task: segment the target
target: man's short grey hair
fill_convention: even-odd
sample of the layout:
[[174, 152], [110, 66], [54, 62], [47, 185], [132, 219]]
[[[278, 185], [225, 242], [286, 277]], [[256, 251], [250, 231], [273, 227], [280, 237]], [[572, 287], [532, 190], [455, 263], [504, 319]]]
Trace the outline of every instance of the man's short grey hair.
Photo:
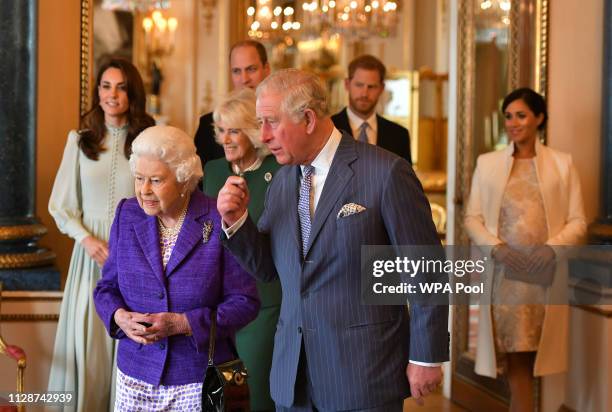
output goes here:
[[258, 157], [262, 159], [270, 153], [268, 148], [264, 145], [260, 139], [261, 132], [255, 110], [256, 99], [255, 92], [249, 88], [242, 88], [233, 92], [223, 99], [215, 109], [213, 113], [213, 118], [215, 125], [215, 139], [221, 146], [224, 142], [220, 140], [216, 127], [222, 122], [227, 128], [240, 129], [248, 138], [255, 149]]
[[196, 188], [198, 182], [203, 176], [201, 161], [197, 154], [193, 139], [183, 131], [175, 127], [158, 125], [146, 129], [140, 133], [132, 143], [132, 153], [129, 160], [130, 170], [135, 174], [136, 162], [139, 157], [153, 157], [165, 163], [175, 175], [177, 182], [182, 183], [186, 183], [189, 190], [192, 191]]
[[257, 97], [268, 93], [278, 94], [282, 96], [280, 108], [281, 112], [287, 115], [297, 122], [303, 119], [305, 110], [310, 109], [314, 111], [318, 118], [324, 117], [329, 115], [328, 95], [326, 89], [318, 76], [312, 73], [297, 69], [285, 69], [274, 72], [261, 82], [257, 89]]

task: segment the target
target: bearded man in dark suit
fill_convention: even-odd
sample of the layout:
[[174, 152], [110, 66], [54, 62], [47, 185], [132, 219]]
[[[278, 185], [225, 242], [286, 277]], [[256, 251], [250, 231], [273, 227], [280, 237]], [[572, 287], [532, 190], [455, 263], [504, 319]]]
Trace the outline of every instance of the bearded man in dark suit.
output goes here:
[[345, 131], [358, 140], [375, 145], [394, 153], [412, 163], [410, 147], [410, 137], [407, 129], [376, 114], [376, 108], [379, 99], [384, 90], [384, 81], [386, 73], [386, 69], [383, 63], [375, 57], [370, 55], [362, 55], [350, 62], [348, 69], [348, 77], [345, 81], [345, 87], [349, 97], [349, 105], [331, 117], [334, 124], [338, 129]]

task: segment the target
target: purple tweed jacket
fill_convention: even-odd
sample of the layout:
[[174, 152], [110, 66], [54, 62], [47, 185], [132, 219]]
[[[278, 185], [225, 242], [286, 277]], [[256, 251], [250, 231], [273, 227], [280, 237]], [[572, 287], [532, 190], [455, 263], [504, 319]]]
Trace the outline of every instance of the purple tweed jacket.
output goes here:
[[[117, 366], [123, 373], [154, 385], [172, 385], [202, 382], [208, 358], [210, 311], [216, 308], [218, 325], [215, 352], [215, 363], [233, 359], [232, 347], [235, 332], [256, 317], [259, 307], [255, 281], [241, 269], [229, 252], [220, 244], [219, 233], [221, 229], [220, 217], [215, 206], [215, 201], [196, 190], [192, 195], [184, 223], [164, 274], [162, 263], [156, 217], [146, 215], [133, 197], [119, 203], [111, 230], [109, 245], [109, 257], [102, 271], [102, 276], [93, 292], [96, 309], [111, 337], [119, 339]], [[138, 344], [127, 337], [116, 325], [113, 319], [114, 313], [119, 308], [144, 313], [172, 312], [185, 313], [192, 330], [192, 336], [176, 335], [148, 345]], [[205, 223], [212, 223], [212, 229], [207, 242], [203, 242], [203, 230]]]

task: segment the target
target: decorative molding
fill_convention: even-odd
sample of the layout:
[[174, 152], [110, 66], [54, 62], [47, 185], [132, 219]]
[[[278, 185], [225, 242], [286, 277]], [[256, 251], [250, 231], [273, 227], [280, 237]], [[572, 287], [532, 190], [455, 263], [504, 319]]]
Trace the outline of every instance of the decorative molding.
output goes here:
[[540, 93], [545, 96], [547, 95], [548, 79], [548, 45], [549, 23], [549, 0], [541, 0], [537, 2], [536, 9], [536, 52], [535, 79], [537, 90]]
[[[469, 181], [465, 174], [470, 174], [471, 164], [470, 158], [472, 133], [474, 84], [473, 83], [475, 60], [475, 29], [473, 0], [460, 0], [458, 4], [457, 52], [458, 56], [457, 62], [458, 66], [457, 77], [457, 132], [455, 197], [454, 202], [456, 206], [455, 216], [463, 216], [464, 204], [463, 198], [467, 196], [469, 186]], [[453, 337], [452, 357], [453, 361], [452, 368], [454, 373], [461, 358], [467, 349], [468, 341], [469, 315], [469, 305], [453, 305], [453, 325], [452, 329]], [[456, 218], [454, 223], [455, 227], [455, 244], [466, 244], [467, 238], [463, 225], [462, 219]]]
[[212, 105], [213, 100], [212, 93], [212, 88], [211, 81], [207, 80], [205, 84], [204, 95], [202, 98], [202, 104], [199, 111], [202, 115], [211, 111], [210, 109]]
[[[63, 292], [53, 291], [10, 291], [2, 290], [0, 285], [0, 303], [28, 301], [43, 302], [52, 302], [58, 304], [61, 302], [63, 296]], [[0, 322], [17, 322], [56, 321], [60, 318], [58, 313], [0, 313]]]
[[[457, 161], [455, 182], [455, 197], [454, 202], [456, 206], [455, 216], [463, 216], [470, 185], [471, 176], [474, 164], [473, 157], [473, 123], [475, 84], [474, 80], [475, 72], [475, 25], [474, 6], [472, 0], [461, 0], [458, 6], [458, 65], [457, 82], [458, 86], [457, 129], [457, 136], [456, 157]], [[468, 238], [463, 226], [463, 219], [455, 218], [455, 244], [468, 244]]]
[[81, 0], [81, 18], [80, 53], [80, 116], [86, 113], [89, 107], [90, 79], [90, 64], [91, 44], [90, 35], [92, 18], [91, 13], [91, 0]]
[[521, 0], [511, 0], [511, 8], [509, 14], [510, 23], [509, 30], [508, 71], [508, 86], [509, 90], [513, 90], [519, 87], [520, 79], [520, 39], [519, 30], [521, 23]]
[[48, 301], [53, 301], [60, 302], [63, 298], [63, 292], [59, 291], [11, 291], [3, 290], [0, 296], [0, 300], [5, 302], [26, 301], [37, 301], [41, 302]]
[[6, 269], [29, 268], [41, 266], [52, 265], [54, 262], [56, 255], [52, 251], [46, 250], [39, 250], [41, 251], [29, 253], [0, 254], [0, 269]]
[[50, 321], [58, 321], [59, 318], [59, 314], [0, 314], [0, 322], [27, 322]]
[[38, 238], [44, 236], [47, 232], [46, 226], [39, 224], [31, 224], [29, 225], [1, 226], [0, 227], [0, 241], [14, 240], [34, 238]]
[[217, 0], [200, 0], [202, 7], [202, 18], [203, 16], [205, 30], [207, 35], [210, 35], [212, 32], [212, 28], [214, 17], [214, 12], [217, 4]]

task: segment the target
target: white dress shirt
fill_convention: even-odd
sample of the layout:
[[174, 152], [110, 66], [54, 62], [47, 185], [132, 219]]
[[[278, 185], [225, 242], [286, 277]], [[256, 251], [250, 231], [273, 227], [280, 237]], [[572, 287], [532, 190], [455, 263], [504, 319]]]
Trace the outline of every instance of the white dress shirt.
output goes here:
[[[321, 196], [324, 185], [334, 157], [340, 142], [342, 136], [339, 130], [334, 127], [334, 128], [327, 142], [323, 148], [311, 163], [314, 168], [314, 172], [312, 176], [311, 187], [311, 193], [310, 206], [311, 218], [313, 216]], [[304, 166], [300, 166], [302, 170], [302, 177], [304, 170]], [[302, 178], [300, 176], [300, 184]]]
[[363, 122], [367, 122], [369, 127], [366, 128], [367, 139], [369, 144], [376, 145], [377, 143], [377, 126], [376, 111], [371, 116], [364, 120], [352, 111], [350, 107], [347, 107], [347, 112], [349, 124], [351, 128], [354, 138], [358, 139], [360, 132], [360, 128]]

